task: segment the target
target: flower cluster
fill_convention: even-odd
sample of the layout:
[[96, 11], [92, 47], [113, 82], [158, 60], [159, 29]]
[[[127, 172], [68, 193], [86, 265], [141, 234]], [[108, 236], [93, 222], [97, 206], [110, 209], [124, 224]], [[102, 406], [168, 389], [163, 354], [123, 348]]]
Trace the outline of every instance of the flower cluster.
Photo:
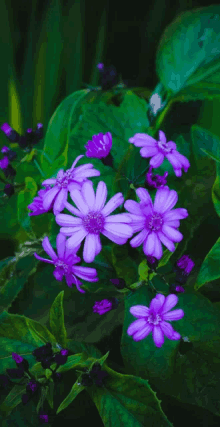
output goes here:
[[[12, 128], [8, 123], [4, 123], [1, 127], [1, 129], [4, 133], [10, 142], [17, 143], [21, 149], [26, 151], [30, 151], [34, 145], [36, 145], [43, 137], [43, 125], [40, 123], [37, 124], [35, 132], [32, 128], [27, 129], [25, 135], [21, 135]], [[4, 154], [4, 158], [0, 160], [0, 169], [3, 171], [6, 178], [14, 178], [16, 174], [16, 170], [11, 166], [10, 162], [16, 159], [17, 153], [13, 151], [9, 148], [7, 146], [3, 146], [0, 152]], [[14, 185], [11, 183], [6, 183], [4, 189], [4, 194], [10, 197], [14, 194], [15, 190], [14, 189]]]
[[[13, 352], [12, 355], [13, 360], [16, 361], [17, 369], [6, 369], [7, 374], [0, 375], [0, 384], [3, 388], [7, 388], [11, 384], [16, 384], [10, 379], [22, 379], [26, 380], [26, 389], [26, 393], [21, 396], [23, 405], [26, 405], [39, 391], [43, 386], [47, 384], [48, 380], [46, 380], [43, 384], [36, 380], [34, 376], [30, 373], [29, 368], [29, 362], [24, 358], [18, 354]], [[59, 353], [54, 354], [53, 352], [51, 343], [47, 343], [47, 344], [36, 349], [32, 353], [36, 360], [41, 363], [42, 367], [45, 369], [49, 368], [52, 372], [52, 377], [54, 382], [60, 381], [62, 375], [56, 372], [59, 366], [63, 365], [67, 362], [68, 354], [68, 349], [61, 349]], [[47, 414], [41, 408], [38, 414], [39, 420], [45, 423], [49, 423], [49, 418]], [[49, 367], [56, 362], [56, 366], [54, 370]], [[25, 384], [23, 381], [22, 385]]]
[[[106, 204], [107, 194], [107, 188], [105, 182], [101, 181], [97, 184], [96, 194], [93, 188], [93, 183], [87, 177], [99, 176], [100, 172], [93, 168], [93, 164], [87, 164], [74, 168], [83, 155], [78, 155], [69, 171], [60, 170], [55, 178], [49, 178], [41, 183], [47, 188], [39, 191], [38, 195], [28, 207], [34, 211], [28, 215], [38, 215], [52, 210], [55, 216], [56, 223], [61, 227], [56, 241], [57, 255], [52, 247], [47, 236], [43, 240], [42, 245], [46, 253], [50, 256], [51, 260], [45, 259], [34, 253], [35, 258], [54, 265], [55, 269], [53, 273], [56, 280], [61, 281], [64, 275], [69, 288], [74, 284], [80, 292], [86, 292], [81, 288], [82, 284], [76, 276], [89, 282], [98, 281], [96, 269], [85, 267], [75, 266], [81, 260], [76, 254], [85, 238], [83, 258], [86, 263], [91, 263], [102, 250], [100, 233], [118, 245], [123, 245], [135, 233], [139, 233], [130, 240], [130, 245], [135, 248], [143, 244], [143, 251], [147, 258], [148, 265], [152, 271], [156, 270], [159, 260], [163, 254], [162, 244], [172, 252], [175, 250], [174, 242], [180, 242], [184, 236], [178, 231], [180, 220], [188, 216], [187, 210], [183, 208], [173, 209], [178, 200], [178, 194], [166, 185], [167, 172], [161, 177], [152, 173], [152, 168], [160, 166], [166, 156], [173, 166], [176, 176], [180, 177], [182, 166], [186, 172], [190, 165], [187, 159], [176, 150], [176, 144], [171, 141], [167, 143], [164, 131], [159, 131], [159, 141], [154, 140], [151, 136], [138, 133], [128, 140], [138, 146], [144, 146], [140, 154], [144, 157], [153, 157], [150, 161], [150, 168], [146, 176], [146, 184], [150, 187], [156, 188], [157, 191], [153, 202], [147, 189], [141, 187], [134, 190], [141, 201], [126, 200], [124, 206], [128, 213], [109, 215], [125, 201], [122, 193], [115, 194]], [[92, 136], [85, 146], [87, 157], [99, 159], [110, 165], [107, 160], [112, 146], [112, 137], [111, 132], [101, 133]], [[101, 301], [96, 301], [92, 311], [101, 315], [117, 307], [118, 303], [117, 299], [108, 298]], [[67, 201], [68, 193], [76, 207]], [[118, 288], [126, 286], [125, 282], [118, 282]], [[65, 207], [72, 215], [61, 213]], [[183, 290], [179, 289], [174, 292], [180, 292]], [[117, 283], [112, 282], [117, 288]]]
[[102, 371], [100, 364], [97, 362], [95, 363], [94, 363], [91, 370], [90, 371], [85, 368], [83, 368], [83, 371], [86, 373], [82, 373], [80, 380], [81, 381], [77, 384], [79, 385], [82, 385], [87, 387], [90, 386], [95, 385], [99, 387], [103, 387], [103, 380], [108, 377], [108, 373], [106, 371]]
[[170, 285], [170, 291], [175, 292], [185, 292], [185, 291], [182, 285], [185, 285], [189, 275], [194, 267], [195, 264], [191, 258], [187, 255], [183, 255], [176, 263], [173, 269], [176, 274], [175, 283]]

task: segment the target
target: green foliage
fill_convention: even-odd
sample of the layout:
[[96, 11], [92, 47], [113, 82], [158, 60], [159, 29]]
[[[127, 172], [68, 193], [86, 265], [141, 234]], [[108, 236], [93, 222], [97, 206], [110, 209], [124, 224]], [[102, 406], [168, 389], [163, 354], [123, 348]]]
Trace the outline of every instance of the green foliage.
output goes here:
[[65, 326], [64, 322], [64, 318], [63, 301], [64, 291], [61, 291], [57, 296], [52, 305], [50, 311], [50, 327], [53, 334], [62, 347], [66, 348], [67, 339], [67, 335]]
[[56, 412], [56, 414], [57, 414], [67, 407], [68, 407], [81, 391], [83, 391], [85, 387], [79, 384], [78, 385], [78, 380], [77, 380], [72, 387], [70, 392], [68, 395], [59, 406]]
[[26, 385], [15, 385], [7, 396], [2, 404], [1, 403], [0, 409], [0, 413], [5, 417], [9, 416], [12, 410], [20, 403], [21, 403], [21, 398], [23, 394], [24, 394], [26, 389]]
[[201, 287], [206, 283], [219, 278], [220, 276], [220, 267], [219, 263], [220, 255], [220, 239], [219, 237], [214, 245], [208, 253], [203, 262], [201, 267], [197, 278], [194, 287], [197, 290]]
[[[139, 253], [131, 248], [131, 251], [127, 244], [121, 245], [120, 246], [113, 243], [112, 248], [112, 254], [113, 264], [115, 268], [116, 273], [118, 278], [123, 278], [128, 286], [132, 285], [138, 278], [138, 273], [137, 268], [138, 264], [137, 260], [141, 261], [140, 260], [140, 256]], [[133, 252], [133, 257], [131, 256], [131, 252]], [[136, 256], [136, 260], [134, 256], [134, 254]]]
[[[88, 90], [82, 90], [75, 92], [66, 98], [64, 100], [58, 107], [50, 119], [46, 133], [43, 152], [50, 158], [50, 163], [42, 152], [41, 161], [41, 167], [45, 175], [45, 179], [56, 175], [60, 168], [67, 166], [67, 158], [69, 139], [71, 126], [77, 123], [79, 103], [88, 94]], [[71, 166], [75, 159], [71, 158]]]
[[139, 427], [145, 426], [147, 421], [148, 425], [172, 426], [163, 412], [160, 404], [161, 402], [151, 388], [147, 380], [131, 375], [123, 375], [114, 371], [105, 364], [105, 369], [109, 376], [106, 380], [104, 388], [94, 387], [86, 389], [93, 400], [99, 412], [105, 427], [110, 427], [114, 425], [120, 426]]
[[37, 192], [37, 185], [33, 178], [29, 177], [25, 177], [25, 189], [20, 191], [17, 198], [17, 212], [18, 220], [21, 225], [27, 233], [32, 235], [33, 234], [30, 217], [27, 212], [29, 212], [27, 207], [32, 201]]
[[[157, 51], [156, 64], [156, 70], [161, 82], [170, 94], [175, 94], [188, 87], [192, 98], [194, 88], [195, 92], [195, 99], [204, 99], [206, 93], [210, 97], [220, 94], [219, 77], [219, 71], [220, 67], [219, 56], [220, 38], [219, 33], [220, 9], [220, 5], [214, 5], [203, 8], [195, 9], [184, 12], [175, 19], [165, 30], [160, 41]], [[198, 96], [196, 92], [198, 91], [198, 83], [203, 86]]]
[[27, 281], [29, 276], [35, 272], [36, 272], [36, 267], [39, 261], [35, 257], [31, 256], [26, 257], [22, 258], [17, 262], [13, 260], [0, 271], [0, 281], [3, 282], [0, 288], [0, 312], [10, 308], [12, 303], [16, 298], [19, 294], [19, 293], [23, 288]]
[[[165, 342], [161, 348], [156, 348], [151, 334], [139, 342], [135, 342], [132, 337], [127, 335], [127, 327], [137, 319], [129, 313], [129, 307], [139, 304], [149, 306], [152, 297], [146, 287], [142, 287], [141, 289], [125, 301], [125, 319], [121, 344], [121, 352], [126, 368], [128, 372], [142, 377], [148, 379], [163, 392], [174, 396], [183, 401], [189, 402], [189, 394], [192, 403], [203, 406], [205, 401], [205, 396], [208, 390], [202, 390], [205, 383], [209, 383], [208, 376], [209, 370], [203, 367], [204, 361], [199, 359], [207, 359], [206, 365], [214, 358], [216, 364], [212, 369], [216, 372], [219, 361], [214, 356], [215, 350], [214, 342], [218, 342], [219, 338], [219, 327], [220, 317], [219, 308], [214, 306], [207, 298], [196, 292], [188, 290], [183, 294], [178, 295], [179, 302], [174, 309], [182, 308], [184, 312], [184, 317], [176, 322], [172, 322], [174, 329], [180, 333], [182, 337], [186, 336], [193, 345], [192, 356], [188, 357], [188, 351], [183, 359], [179, 354], [178, 349], [180, 352], [179, 341], [168, 340], [165, 336]], [[207, 399], [206, 408], [213, 411], [213, 404]], [[218, 382], [210, 379], [217, 395]], [[204, 355], [202, 353], [202, 348], [206, 349]], [[210, 388], [210, 397], [214, 392]], [[187, 399], [183, 394], [187, 390]], [[196, 353], [199, 348], [199, 355], [193, 354]], [[196, 367], [196, 373], [192, 370]], [[207, 376], [204, 380], [204, 372]]]

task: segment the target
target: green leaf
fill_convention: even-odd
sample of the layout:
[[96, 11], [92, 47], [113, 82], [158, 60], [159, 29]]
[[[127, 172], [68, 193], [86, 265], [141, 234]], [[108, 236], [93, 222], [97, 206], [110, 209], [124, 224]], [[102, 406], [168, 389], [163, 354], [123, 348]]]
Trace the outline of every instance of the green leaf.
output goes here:
[[26, 385], [15, 385], [8, 395], [7, 396], [2, 404], [1, 403], [0, 410], [1, 414], [5, 417], [7, 417], [11, 412], [21, 401], [22, 395], [25, 394], [26, 389]]
[[[125, 300], [125, 316], [121, 344], [121, 352], [127, 372], [148, 379], [159, 388], [166, 393], [166, 387], [175, 368], [175, 361], [180, 341], [174, 341], [164, 337], [164, 344], [159, 348], [156, 347], [153, 340], [152, 333], [142, 340], [137, 342], [133, 340], [133, 338], [127, 334], [127, 330], [130, 324], [137, 320], [129, 311], [130, 307], [137, 305], [149, 306], [153, 296], [146, 287], [143, 286], [138, 290], [129, 298]], [[215, 307], [208, 299], [192, 290], [188, 289], [185, 293], [178, 295], [178, 303], [174, 308], [184, 310], [184, 317], [177, 321], [171, 323], [175, 331], [179, 332], [182, 337], [187, 336], [191, 342], [205, 342], [211, 339], [219, 339], [219, 330], [220, 316], [219, 309]]]
[[46, 342], [57, 342], [53, 336], [46, 327], [35, 321], [24, 316], [19, 316], [21, 315], [6, 313], [8, 312], [4, 311], [0, 315], [0, 337], [9, 338], [13, 340], [20, 341], [34, 346], [34, 347], [43, 345]]
[[61, 30], [61, 26], [62, 8], [60, 0], [53, 0], [46, 4], [46, 6], [43, 12], [40, 28], [41, 30], [35, 45], [35, 58], [34, 62], [35, 68], [35, 74], [34, 85], [35, 89], [33, 97], [33, 114], [32, 119], [34, 123], [41, 122], [47, 124], [50, 116], [55, 106], [55, 97], [59, 88], [61, 75], [61, 57], [63, 46]]
[[157, 75], [166, 89], [172, 94], [178, 93], [182, 89], [198, 83], [214, 85], [219, 83], [220, 69], [220, 63], [219, 59], [220, 45], [219, 25], [220, 19], [220, 5], [213, 5], [206, 7], [192, 10], [181, 13], [165, 30], [160, 41], [157, 52], [156, 61], [156, 67]]
[[50, 327], [53, 334], [57, 340], [63, 348], [66, 348], [67, 340], [67, 334], [64, 321], [63, 299], [64, 295], [64, 291], [61, 291], [57, 296], [54, 301], [54, 302], [51, 307], [50, 312]]
[[[199, 170], [206, 174], [208, 172], [212, 173], [213, 169], [213, 162], [209, 160], [207, 162], [207, 156], [210, 157], [216, 161], [220, 162], [219, 155], [220, 145], [220, 141], [218, 137], [205, 129], [204, 129], [199, 126], [195, 125], [191, 129], [191, 135], [193, 143], [193, 150], [195, 158], [196, 163]], [[203, 151], [204, 155], [200, 152]]]
[[51, 408], [53, 409], [53, 404], [54, 388], [54, 382], [50, 381], [52, 382], [49, 382], [48, 387], [48, 389], [46, 397]]
[[206, 283], [219, 278], [220, 276], [220, 267], [219, 263], [220, 253], [220, 238], [218, 238], [218, 239], [205, 258], [200, 269], [194, 288], [197, 290], [201, 287]]
[[71, 350], [71, 351], [75, 353], [79, 353], [83, 352], [88, 356], [86, 357], [91, 357], [91, 356], [98, 359], [99, 358], [103, 357], [102, 356], [101, 352], [93, 345], [92, 344], [88, 344], [76, 341], [75, 341], [72, 339], [68, 339], [67, 342], [67, 348]]
[[15, 368], [15, 363], [13, 359], [12, 358], [12, 352], [16, 352], [17, 353], [28, 360], [30, 367], [31, 367], [35, 364], [35, 360], [32, 354], [32, 351], [34, 351], [36, 347], [36, 344], [32, 343], [27, 343], [18, 338], [18, 339], [7, 338], [3, 336], [4, 337], [0, 337], [0, 373], [3, 374], [7, 368]]
[[[20, 259], [16, 264], [15, 261], [4, 268], [4, 271], [1, 271], [0, 277], [0, 281], [5, 278], [5, 282], [2, 285], [0, 289], [0, 314], [4, 310], [10, 309], [12, 303], [20, 293], [27, 281], [29, 276], [35, 272], [39, 262], [34, 256], [29, 256], [22, 259]], [[7, 273], [5, 272], [7, 267]]]
[[[113, 264], [118, 278], [123, 278], [128, 286], [132, 285], [133, 283], [137, 281], [138, 277], [138, 262], [140, 261], [141, 257], [138, 251], [130, 249], [128, 245], [124, 244], [126, 245], [119, 246], [113, 243], [112, 248], [112, 256]], [[132, 257], [131, 253], [133, 253], [135, 256]]]
[[220, 96], [220, 84], [216, 83], [211, 83], [204, 81], [202, 82], [196, 83], [190, 86], [187, 86], [186, 89], [182, 89], [178, 94], [173, 97], [172, 98], [172, 102], [185, 102], [201, 100], [212, 100], [215, 98], [219, 98]]
[[215, 209], [219, 217], [220, 215], [220, 166], [217, 162], [216, 165], [216, 178], [212, 188], [212, 199], [214, 206]]
[[105, 427], [117, 426], [142, 427], [146, 425], [153, 426], [153, 425], [168, 426], [172, 426], [163, 411], [160, 404], [162, 402], [156, 397], [156, 393], [151, 388], [147, 380], [130, 375], [122, 375], [105, 366], [105, 370], [109, 375], [106, 380], [104, 388], [95, 387], [87, 388], [87, 390], [94, 402], [99, 412]]
[[[51, 161], [51, 165], [42, 152], [41, 157], [41, 167], [47, 179], [49, 178], [57, 173], [60, 168], [67, 166], [67, 156], [70, 130], [70, 126], [76, 124], [79, 114], [78, 110], [81, 100], [88, 94], [88, 90], [82, 90], [75, 92], [66, 98], [65, 98], [55, 111], [50, 120], [48, 126], [45, 138], [44, 147], [44, 153], [48, 156]], [[70, 163], [72, 164], [75, 159], [71, 156]]]
[[34, 179], [30, 177], [25, 177], [25, 189], [20, 191], [18, 194], [17, 199], [17, 210], [18, 220], [21, 225], [27, 233], [33, 235], [33, 233], [31, 225], [30, 217], [28, 214], [28, 208], [27, 206], [33, 201], [33, 197], [34, 197], [37, 191], [37, 185]]
[[87, 354], [85, 353], [79, 353], [81, 354], [77, 354], [69, 356], [68, 357], [67, 361], [64, 365], [60, 365], [58, 369], [57, 370], [58, 373], [65, 372], [69, 371], [70, 369], [74, 369], [82, 367], [86, 366], [85, 365], [85, 363], [88, 358]]
[[219, 158], [215, 155], [213, 154], [209, 151], [202, 148], [201, 149], [206, 155], [210, 157], [214, 160], [218, 162], [220, 162], [220, 158]]
[[56, 414], [57, 414], [70, 405], [72, 401], [76, 398], [79, 393], [84, 390], [85, 387], [80, 385], [78, 385], [78, 378], [77, 380], [73, 386], [70, 392], [67, 396], [59, 406], [56, 412]]

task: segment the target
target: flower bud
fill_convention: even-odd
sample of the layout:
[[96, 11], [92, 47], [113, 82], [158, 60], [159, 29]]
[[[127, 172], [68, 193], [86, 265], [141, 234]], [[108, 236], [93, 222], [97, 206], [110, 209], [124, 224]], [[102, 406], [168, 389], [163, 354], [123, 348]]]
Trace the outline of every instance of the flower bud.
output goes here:
[[64, 365], [66, 363], [68, 356], [68, 350], [63, 349], [59, 352], [61, 353], [56, 354], [54, 358], [56, 363], [59, 365]]
[[14, 190], [14, 186], [11, 184], [6, 184], [3, 191], [4, 191], [5, 194], [9, 197], [11, 197], [15, 192]]
[[40, 410], [38, 414], [38, 417], [42, 424], [43, 423], [49, 423], [49, 417], [47, 413], [41, 409]]
[[14, 177], [16, 174], [16, 170], [9, 164], [7, 168], [3, 171], [7, 179], [9, 177]]
[[14, 129], [10, 127], [8, 123], [4, 123], [1, 127], [1, 129], [5, 134], [8, 139], [12, 142], [18, 142], [20, 138], [20, 136]]
[[39, 389], [40, 385], [36, 380], [32, 380], [27, 384], [26, 389], [27, 393], [29, 393], [31, 395], [35, 394], [38, 389]]
[[98, 313], [100, 315], [104, 314], [109, 311], [113, 309], [117, 308], [119, 302], [116, 298], [112, 297], [107, 298], [109, 299], [105, 299], [97, 302], [96, 300], [94, 307], [93, 305], [93, 311], [94, 313]]
[[124, 289], [126, 285], [126, 284], [125, 280], [122, 278], [117, 278], [113, 279], [110, 279], [110, 280], [114, 286], [118, 289]]
[[156, 271], [159, 261], [154, 257], [150, 255], [148, 255], [147, 257], [146, 255], [147, 263], [147, 264], [150, 269], [150, 270], [155, 271]]
[[0, 377], [0, 387], [2, 387], [6, 389], [11, 383], [7, 375], [1, 374]]
[[26, 371], [27, 370], [29, 369], [29, 365], [28, 361], [16, 353], [12, 352], [12, 356], [13, 360], [15, 360], [17, 367], [18, 367]]

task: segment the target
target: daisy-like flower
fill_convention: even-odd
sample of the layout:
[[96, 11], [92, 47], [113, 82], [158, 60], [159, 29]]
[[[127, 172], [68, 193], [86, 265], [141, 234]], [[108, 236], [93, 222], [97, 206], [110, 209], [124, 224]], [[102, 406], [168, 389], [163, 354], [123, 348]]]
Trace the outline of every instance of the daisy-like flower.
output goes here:
[[84, 262], [91, 263], [100, 252], [102, 247], [99, 234], [101, 233], [117, 244], [122, 245], [126, 243], [128, 238], [132, 236], [133, 232], [132, 228], [127, 224], [132, 222], [129, 215], [125, 213], [109, 216], [109, 214], [122, 204], [124, 200], [122, 193], [118, 193], [113, 196], [104, 207], [107, 196], [107, 187], [104, 181], [100, 181], [97, 186], [96, 195], [93, 188], [93, 184], [90, 180], [82, 184], [81, 192], [77, 190], [71, 192], [70, 195], [73, 201], [76, 205], [78, 210], [66, 201], [65, 208], [78, 217], [65, 214], [58, 214], [55, 219], [58, 225], [62, 226], [60, 232], [70, 237], [67, 242], [67, 247], [72, 250], [85, 239], [83, 254]]
[[179, 340], [181, 337], [181, 335], [173, 329], [172, 325], [166, 321], [180, 320], [184, 315], [184, 311], [181, 309], [177, 309], [170, 312], [170, 310], [178, 303], [178, 298], [175, 294], [171, 294], [166, 297], [161, 294], [157, 294], [155, 298], [153, 298], [150, 304], [149, 308], [145, 306], [141, 305], [137, 305], [130, 308], [130, 313], [138, 319], [133, 322], [127, 329], [127, 334], [131, 336], [135, 341], [139, 341], [145, 338], [152, 332], [154, 342], [156, 346], [160, 348], [164, 343], [164, 335], [171, 340]]
[[96, 301], [93, 307], [93, 311], [94, 313], [98, 313], [100, 315], [104, 314], [107, 312], [112, 310], [113, 309], [117, 308], [119, 302], [118, 299], [117, 299], [113, 297], [108, 297], [110, 298], [99, 301]]
[[165, 156], [173, 167], [175, 175], [178, 177], [182, 176], [182, 167], [186, 173], [190, 165], [188, 159], [177, 151], [176, 144], [172, 141], [167, 142], [165, 134], [162, 130], [159, 130], [159, 141], [155, 140], [152, 136], [142, 133], [137, 133], [127, 141], [134, 144], [137, 147], [143, 147], [140, 151], [140, 155], [145, 158], [152, 157], [149, 163], [154, 168], [158, 167], [163, 163]]
[[49, 255], [52, 260], [45, 259], [40, 257], [37, 253], [34, 253], [35, 258], [48, 263], [54, 264], [55, 268], [53, 274], [56, 280], [62, 281], [64, 274], [68, 286], [72, 288], [72, 284], [76, 285], [79, 292], [84, 293], [86, 292], [80, 288], [81, 283], [76, 276], [77, 276], [86, 281], [93, 282], [98, 281], [97, 273], [96, 269], [82, 266], [74, 266], [82, 260], [75, 254], [79, 249], [80, 245], [75, 246], [75, 250], [70, 249], [66, 247], [66, 238], [63, 234], [59, 233], [56, 239], [56, 244], [58, 256], [56, 254], [51, 245], [47, 236], [43, 239], [42, 244], [44, 251]]
[[44, 209], [43, 204], [43, 202], [45, 195], [49, 191], [51, 190], [51, 186], [49, 185], [45, 185], [46, 188], [38, 191], [38, 196], [37, 196], [33, 199], [32, 203], [26, 207], [34, 212], [28, 213], [29, 216], [38, 215], [48, 212], [50, 210], [50, 206], [49, 209]]
[[187, 210], [183, 208], [178, 208], [171, 211], [178, 199], [178, 193], [174, 190], [170, 190], [167, 185], [163, 188], [158, 188], [155, 198], [154, 205], [147, 190], [143, 188], [137, 188], [136, 193], [142, 202], [138, 203], [132, 200], [127, 200], [123, 206], [131, 213], [129, 215], [132, 221], [131, 225], [134, 232], [142, 231], [129, 242], [132, 247], [139, 247], [143, 242], [143, 250], [146, 256], [150, 255], [158, 259], [162, 258], [163, 251], [161, 241], [171, 252], [175, 251], [175, 246], [173, 242], [179, 242], [183, 239], [183, 235], [176, 229], [180, 226], [180, 219], [186, 218], [188, 214]]
[[65, 202], [67, 201], [68, 191], [71, 192], [74, 190], [81, 190], [82, 183], [87, 181], [87, 177], [100, 176], [100, 172], [93, 168], [93, 164], [89, 163], [78, 167], [74, 169], [75, 165], [76, 165], [80, 158], [84, 157], [84, 155], [79, 155], [73, 163], [72, 167], [65, 172], [63, 169], [59, 170], [56, 178], [52, 178], [44, 180], [41, 185], [49, 184], [54, 186], [45, 196], [43, 202], [43, 206], [46, 211], [50, 209], [53, 203], [53, 210], [54, 216], [61, 212], [64, 208]]
[[100, 133], [92, 136], [92, 140], [89, 140], [85, 146], [86, 150], [87, 148], [86, 155], [87, 157], [94, 158], [92, 157], [99, 158], [106, 157], [109, 153], [112, 147], [112, 136], [110, 132], [105, 133], [107, 134]]

